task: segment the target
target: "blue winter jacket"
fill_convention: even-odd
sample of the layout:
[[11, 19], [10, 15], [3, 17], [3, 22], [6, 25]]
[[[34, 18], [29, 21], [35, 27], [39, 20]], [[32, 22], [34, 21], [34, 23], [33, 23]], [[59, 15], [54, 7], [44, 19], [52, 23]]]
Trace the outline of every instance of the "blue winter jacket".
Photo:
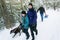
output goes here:
[[29, 24], [36, 24], [37, 22], [37, 14], [35, 10], [33, 9], [29, 9], [27, 13], [29, 20]]
[[28, 29], [29, 27], [29, 21], [28, 16], [24, 16], [26, 17], [22, 17], [22, 26], [24, 29]]

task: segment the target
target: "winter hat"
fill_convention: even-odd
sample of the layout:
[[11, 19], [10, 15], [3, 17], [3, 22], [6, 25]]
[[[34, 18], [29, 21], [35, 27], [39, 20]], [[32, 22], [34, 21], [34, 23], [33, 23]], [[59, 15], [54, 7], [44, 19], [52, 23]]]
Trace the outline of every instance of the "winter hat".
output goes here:
[[33, 6], [32, 2], [31, 4], [30, 2], [29, 5]]
[[24, 11], [20, 12], [23, 14], [26, 14], [26, 12]]

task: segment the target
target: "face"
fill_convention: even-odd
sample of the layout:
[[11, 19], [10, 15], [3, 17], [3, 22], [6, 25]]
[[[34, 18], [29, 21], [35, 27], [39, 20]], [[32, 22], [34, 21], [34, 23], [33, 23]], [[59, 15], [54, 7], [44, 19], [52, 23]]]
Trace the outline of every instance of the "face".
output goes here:
[[30, 4], [29, 6], [30, 10], [32, 7]]
[[25, 15], [26, 14], [22, 14], [23, 18]]

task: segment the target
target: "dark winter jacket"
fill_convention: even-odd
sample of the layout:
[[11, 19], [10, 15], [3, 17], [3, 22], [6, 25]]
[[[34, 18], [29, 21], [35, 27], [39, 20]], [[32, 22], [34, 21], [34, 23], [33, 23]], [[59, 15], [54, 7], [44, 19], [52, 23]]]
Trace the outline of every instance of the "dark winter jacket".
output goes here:
[[45, 11], [46, 10], [42, 7], [40, 7], [37, 11], [37, 12], [40, 11], [40, 13], [44, 13]]
[[29, 20], [27, 15], [26, 17], [22, 17], [22, 26], [24, 29], [28, 29], [29, 27]]
[[29, 20], [29, 24], [36, 24], [37, 22], [37, 15], [36, 11], [32, 8], [33, 9], [29, 9], [27, 13]]

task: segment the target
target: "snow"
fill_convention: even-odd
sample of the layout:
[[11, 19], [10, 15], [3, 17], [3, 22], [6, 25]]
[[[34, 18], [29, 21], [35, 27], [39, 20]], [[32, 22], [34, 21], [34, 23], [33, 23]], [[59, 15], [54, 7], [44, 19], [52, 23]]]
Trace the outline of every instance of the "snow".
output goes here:
[[[35, 40], [60, 40], [60, 10], [59, 11], [55, 10], [55, 11], [53, 9], [46, 10], [47, 15], [48, 14], [48, 18], [44, 18], [44, 21], [43, 22], [41, 22], [41, 18], [40, 18], [40, 15], [39, 12], [37, 13], [38, 19], [37, 19], [37, 23], [38, 25], [37, 25], [37, 29], [38, 29], [38, 35], [37, 36], [35, 35]], [[11, 29], [4, 29], [3, 31], [0, 32], [0, 40], [25, 40], [26, 37], [25, 37], [25, 34], [24, 33], [21, 34], [21, 36], [19, 36], [19, 33], [16, 35], [15, 38], [12, 38], [12, 37], [14, 34], [10, 34], [10, 31]], [[19, 23], [17, 23], [15, 26], [17, 27], [17, 26], [19, 26]], [[32, 37], [30, 36], [29, 40], [31, 40]], [[29, 30], [29, 34], [30, 34], [30, 30]], [[12, 28], [13, 29], [13, 28]]]

